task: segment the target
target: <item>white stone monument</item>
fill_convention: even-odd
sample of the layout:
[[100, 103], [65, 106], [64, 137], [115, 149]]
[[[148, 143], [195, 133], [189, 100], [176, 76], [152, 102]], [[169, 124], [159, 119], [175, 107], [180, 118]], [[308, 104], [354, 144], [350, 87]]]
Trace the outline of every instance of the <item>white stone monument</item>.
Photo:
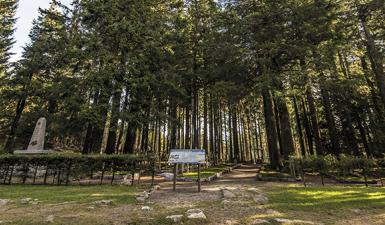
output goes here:
[[32, 136], [28, 146], [27, 150], [21, 150], [15, 151], [15, 153], [24, 154], [31, 154], [48, 153], [52, 151], [44, 150], [45, 137], [46, 133], [46, 119], [42, 116], [37, 122]]

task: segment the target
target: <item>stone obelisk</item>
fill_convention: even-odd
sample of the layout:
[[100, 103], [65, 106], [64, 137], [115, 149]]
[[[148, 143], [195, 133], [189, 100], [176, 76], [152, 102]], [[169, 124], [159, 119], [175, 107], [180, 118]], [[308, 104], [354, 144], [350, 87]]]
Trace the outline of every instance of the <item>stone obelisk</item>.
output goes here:
[[42, 116], [37, 122], [32, 136], [29, 143], [27, 150], [23, 150], [15, 151], [15, 153], [27, 154], [40, 153], [48, 153], [52, 151], [44, 150], [45, 137], [46, 133], [46, 119]]
[[36, 150], [44, 150], [44, 146], [46, 129], [46, 119], [43, 117], [37, 121], [37, 122], [32, 136], [28, 146], [27, 151]]

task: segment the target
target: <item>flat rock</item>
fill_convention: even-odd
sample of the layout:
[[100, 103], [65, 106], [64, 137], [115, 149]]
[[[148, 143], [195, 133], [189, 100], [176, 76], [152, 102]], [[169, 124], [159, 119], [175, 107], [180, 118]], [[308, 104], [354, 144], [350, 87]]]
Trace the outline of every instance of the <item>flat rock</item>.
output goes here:
[[143, 206], [141, 209], [141, 210], [146, 211], [150, 211], [153, 209], [151, 207], [147, 206]]
[[146, 191], [143, 192], [139, 195], [145, 198], [149, 198], [149, 196], [150, 194]]
[[315, 223], [311, 221], [295, 220], [286, 219], [282, 218], [275, 218], [274, 220], [279, 223], [282, 224], [300, 224], [304, 225], [302, 224], [315, 225], [323, 225], [323, 223]]
[[34, 200], [31, 198], [22, 198], [24, 199], [20, 199], [20, 203], [23, 204], [28, 204]]
[[255, 203], [262, 205], [264, 205], [268, 203], [268, 198], [265, 196], [261, 194], [256, 196], [253, 198], [253, 199]]
[[270, 222], [266, 220], [262, 219], [256, 219], [250, 224], [254, 225], [263, 224], [270, 224]]
[[281, 213], [277, 211], [272, 209], [268, 209], [264, 212], [267, 214], [279, 214]]
[[192, 219], [206, 219], [206, 217], [204, 213], [202, 212], [198, 212], [200, 213], [192, 213], [187, 216], [187, 218]]
[[233, 225], [238, 223], [238, 221], [234, 220], [226, 220], [225, 223], [225, 225]]
[[99, 205], [109, 205], [113, 204], [113, 200], [98, 200], [100, 201], [95, 201], [94, 204]]
[[200, 209], [188, 209], [190, 210], [186, 211], [186, 214], [203, 213], [204, 212]]
[[363, 211], [360, 209], [351, 209], [352, 212], [358, 214], [359, 214]]
[[0, 199], [0, 206], [4, 206], [8, 204], [9, 202], [10, 204], [10, 200], [8, 199]]
[[136, 200], [141, 203], [145, 202], [146, 198], [142, 196], [138, 196], [137, 198], [136, 196]]
[[223, 198], [234, 198], [237, 196], [235, 194], [227, 189], [222, 189], [222, 194]]
[[169, 215], [171, 216], [167, 216], [166, 219], [169, 219], [176, 223], [181, 221], [183, 217], [183, 215]]
[[54, 215], [51, 215], [47, 216], [48, 217], [44, 220], [49, 223], [53, 223], [54, 221]]
[[262, 192], [257, 188], [253, 187], [251, 188], [246, 189], [250, 192], [257, 193], [258, 194]]

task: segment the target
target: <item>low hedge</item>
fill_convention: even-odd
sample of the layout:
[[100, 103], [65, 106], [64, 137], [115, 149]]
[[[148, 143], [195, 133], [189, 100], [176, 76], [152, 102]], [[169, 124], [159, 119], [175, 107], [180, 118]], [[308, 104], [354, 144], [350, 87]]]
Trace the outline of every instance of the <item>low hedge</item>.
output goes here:
[[101, 183], [103, 183], [103, 179], [106, 172], [112, 174], [112, 183], [116, 173], [121, 173], [125, 174], [140, 171], [153, 172], [154, 168], [154, 161], [151, 156], [137, 155], [91, 155], [69, 154], [56, 154], [34, 155], [24, 155], [0, 155], [0, 178], [4, 184], [10, 184], [13, 177], [20, 177], [23, 184], [26, 183], [27, 178], [33, 178], [33, 183], [35, 183], [37, 176], [37, 172], [44, 170], [44, 179], [43, 183], [47, 184], [47, 178], [53, 175], [54, 176], [53, 183], [59, 184], [64, 183], [68, 184], [72, 180], [76, 179], [79, 180], [88, 177], [92, 177], [96, 174], [100, 175]]
[[367, 185], [368, 174], [373, 170], [377, 168], [381, 168], [382, 159], [375, 159], [364, 157], [356, 157], [344, 155], [340, 155], [338, 160], [335, 156], [329, 155], [324, 156], [312, 156], [305, 159], [293, 157], [289, 161], [290, 166], [294, 172], [298, 171], [304, 176], [304, 171], [312, 172], [316, 172], [321, 175], [322, 183], [323, 185], [323, 179], [324, 175], [330, 175], [336, 173], [340, 176], [345, 177], [353, 172], [358, 170], [363, 176], [365, 180], [365, 184]]

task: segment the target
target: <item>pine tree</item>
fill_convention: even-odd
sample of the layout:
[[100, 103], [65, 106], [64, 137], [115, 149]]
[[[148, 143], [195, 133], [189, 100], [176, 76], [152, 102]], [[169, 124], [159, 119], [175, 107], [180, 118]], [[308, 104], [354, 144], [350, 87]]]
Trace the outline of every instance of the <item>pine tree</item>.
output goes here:
[[3, 78], [5, 74], [9, 64], [9, 59], [12, 53], [10, 51], [13, 44], [14, 44], [13, 35], [15, 31], [15, 26], [16, 20], [15, 16], [18, 2], [18, 0], [5, 0], [0, 2], [0, 78]]

